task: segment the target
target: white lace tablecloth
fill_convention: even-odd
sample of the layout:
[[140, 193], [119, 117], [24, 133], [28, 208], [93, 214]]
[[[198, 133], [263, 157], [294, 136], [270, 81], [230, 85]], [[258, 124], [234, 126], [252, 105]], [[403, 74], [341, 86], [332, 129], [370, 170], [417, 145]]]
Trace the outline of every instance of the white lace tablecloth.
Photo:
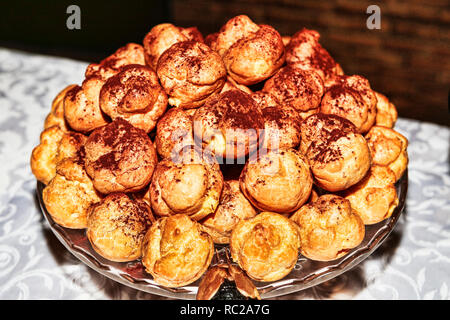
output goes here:
[[[0, 299], [162, 299], [157, 296], [137, 291], [110, 280], [90, 269], [70, 254], [51, 232], [41, 214], [35, 193], [36, 181], [30, 170], [29, 161], [31, 150], [38, 143], [45, 116], [49, 112], [52, 99], [65, 85], [82, 82], [86, 63], [57, 58], [32, 55], [0, 48]], [[337, 278], [311, 289], [281, 297], [285, 299], [450, 299], [450, 220], [449, 127], [441, 126], [400, 118], [395, 128], [409, 139], [409, 186], [406, 208], [398, 224], [389, 237], [375, 253], [355, 268]]]

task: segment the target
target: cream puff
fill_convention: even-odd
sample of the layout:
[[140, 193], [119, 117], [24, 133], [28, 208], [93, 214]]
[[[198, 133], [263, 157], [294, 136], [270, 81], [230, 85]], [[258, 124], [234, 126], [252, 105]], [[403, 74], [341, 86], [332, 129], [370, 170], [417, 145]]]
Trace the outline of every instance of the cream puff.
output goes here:
[[127, 195], [123, 193], [114, 193], [107, 196], [97, 203], [91, 206], [88, 214], [86, 235], [92, 246], [97, 253], [108, 260], [119, 262], [132, 261], [140, 258], [142, 254], [142, 245], [145, 234], [155, 220], [153, 216], [150, 208], [145, 202], [138, 200], [133, 200]]
[[164, 23], [155, 26], [148, 32], [143, 41], [143, 44], [145, 52], [145, 60], [147, 65], [155, 71], [156, 71], [158, 61], [161, 55], [174, 44], [183, 41], [194, 41], [203, 42], [203, 37], [196, 27], [185, 28], [181, 28], [169, 23]]
[[262, 91], [258, 91], [252, 94], [252, 97], [255, 101], [261, 110], [264, 123], [263, 150], [284, 149], [294, 148], [298, 146], [300, 142], [300, 124], [302, 120], [300, 113], [295, 109], [287, 105], [283, 105], [279, 104], [272, 94]]
[[345, 118], [351, 121], [356, 127], [359, 133], [366, 133], [375, 123], [377, 108], [376, 110], [377, 100], [375, 93], [371, 88], [368, 80], [361, 76], [354, 75], [352, 76], [338, 76], [326, 82], [325, 87], [325, 93], [322, 99], [320, 107], [320, 112], [328, 114], [334, 114]]
[[166, 287], [179, 287], [187, 285], [199, 279], [209, 266], [211, 262], [214, 252], [214, 245], [212, 239], [206, 232], [202, 231], [201, 225], [183, 214], [177, 214], [172, 216], [160, 218], [150, 227], [145, 236], [142, 248], [143, 253], [142, 260], [145, 270], [153, 276], [155, 282]]
[[186, 146], [180, 150], [178, 157], [170, 159], [165, 159], [159, 162], [153, 175], [149, 190], [150, 200], [154, 213], [160, 216], [168, 216], [182, 213], [187, 215], [194, 220], [199, 220], [214, 212], [218, 206], [223, 185], [223, 177], [219, 166], [214, 158], [207, 156], [192, 146]]
[[204, 104], [207, 98], [221, 91], [226, 81], [226, 69], [220, 56], [205, 44], [197, 41], [183, 41], [174, 44], [162, 54], [158, 61], [156, 70], [161, 83], [169, 98], [169, 104], [176, 107], [188, 108], [196, 108]]
[[92, 76], [84, 80], [81, 86], [76, 86], [70, 89], [66, 94], [64, 98], [64, 113], [65, 119], [69, 125], [73, 130], [85, 133], [91, 132], [91, 131], [108, 123], [108, 119], [101, 110], [99, 104], [99, 93], [105, 81], [101, 78], [96, 76]]
[[319, 113], [310, 116], [301, 123], [301, 132], [302, 138], [300, 146], [301, 152], [306, 155], [316, 184], [323, 189], [333, 192], [346, 189], [360, 181], [367, 173], [371, 165], [371, 157], [368, 145], [366, 141], [362, 135], [358, 133], [355, 127], [350, 121], [335, 115], [330, 115]]
[[352, 208], [361, 218], [365, 225], [375, 224], [390, 217], [397, 206], [399, 202], [395, 186], [396, 177], [393, 171], [386, 166], [373, 165], [368, 173], [360, 182], [344, 192], [343, 194], [346, 199], [349, 200]]
[[37, 180], [38, 180], [47, 185], [56, 174], [56, 168], [57, 164], [66, 158], [74, 157], [81, 149], [87, 139], [87, 137], [79, 133], [70, 131], [66, 132], [59, 126], [53, 126], [46, 129], [41, 133], [40, 144], [33, 149], [30, 161], [31, 169]]
[[185, 146], [194, 145], [193, 124], [193, 116], [196, 110], [194, 109], [171, 108], [161, 117], [157, 123], [155, 142], [156, 149], [159, 155], [163, 158], [169, 159], [176, 155]]
[[55, 176], [44, 189], [42, 195], [45, 206], [52, 219], [58, 224], [64, 227], [74, 229], [83, 229], [87, 227], [87, 217], [90, 206], [100, 201], [102, 197], [95, 189], [91, 180], [84, 169], [83, 160], [83, 156], [81, 153], [74, 157], [65, 159], [57, 164]]
[[395, 105], [389, 101], [387, 97], [381, 93], [375, 92], [377, 99], [376, 109], [377, 109], [376, 117], [375, 121], [375, 125], [380, 126], [388, 127], [389, 128], [393, 128], [398, 117], [398, 114]]
[[287, 213], [295, 211], [307, 201], [310, 195], [313, 181], [308, 162], [304, 156], [298, 151], [293, 149], [270, 151], [265, 154], [259, 156], [255, 159], [250, 159], [246, 164], [240, 176], [240, 187], [243, 193], [250, 202], [256, 207], [261, 210], [268, 211], [273, 211], [279, 213]]
[[100, 90], [99, 102], [101, 110], [113, 119], [122, 118], [127, 120], [130, 124], [147, 132], [151, 131], [156, 125], [157, 121], [166, 110], [168, 97], [160, 85], [156, 73], [146, 66], [138, 65], [129, 65], [122, 68], [120, 72], [108, 79]]
[[275, 281], [281, 279], [291, 272], [297, 262], [300, 246], [300, 235], [298, 226], [287, 218], [279, 214], [271, 212], [262, 212], [253, 218], [245, 220], [241, 220], [233, 230], [230, 241], [230, 249], [232, 258], [247, 274], [251, 278], [258, 281]]
[[198, 142], [204, 149], [221, 158], [235, 159], [244, 157], [258, 148], [261, 141], [264, 125], [262, 114], [256, 103], [250, 95], [240, 90], [229, 90], [209, 99], [205, 105], [195, 111], [193, 120], [194, 122], [194, 135]]
[[64, 114], [64, 100], [66, 93], [75, 87], [76, 85], [73, 84], [66, 87], [61, 91], [57, 95], [52, 102], [51, 111], [47, 116], [44, 123], [44, 129], [48, 128], [55, 125], [59, 126], [63, 131], [68, 131], [69, 127], [65, 119]]
[[122, 118], [118, 118], [109, 124], [99, 128], [92, 132], [85, 145], [86, 157], [85, 163], [87, 172], [92, 179], [96, 189], [104, 194], [115, 192], [132, 192], [140, 190], [146, 186], [150, 181], [157, 162], [157, 155], [153, 143], [148, 136], [145, 131], [135, 127]]
[[132, 64], [145, 65], [144, 49], [141, 45], [134, 43], [129, 43], [124, 46], [120, 48], [115, 52], [97, 64], [93, 63], [88, 66], [85, 72], [85, 77], [88, 78], [93, 77], [97, 77], [103, 80], [106, 80], [120, 71], [122, 67]]
[[365, 136], [375, 165], [387, 166], [394, 172], [397, 182], [401, 177], [407, 168], [408, 160], [408, 156], [407, 151], [408, 141], [406, 137], [394, 130], [383, 126], [374, 126]]
[[257, 213], [251, 204], [240, 191], [239, 181], [235, 180], [224, 181], [224, 184], [219, 204], [215, 212], [209, 215], [201, 221], [202, 225], [205, 227], [205, 231], [209, 233], [215, 243], [224, 244], [229, 243], [232, 230], [240, 220], [247, 219], [254, 217]]
[[229, 75], [239, 84], [250, 85], [260, 82], [266, 79], [272, 75], [281, 67], [285, 60], [285, 56], [284, 47], [281, 35], [272, 27], [267, 25], [256, 25], [248, 16], [240, 15], [231, 19], [222, 27], [214, 41], [211, 41], [212, 48], [218, 52], [222, 57]]
[[324, 81], [332, 78], [338, 75], [343, 75], [343, 71], [341, 67], [319, 43], [320, 34], [317, 31], [304, 28], [303, 29], [294, 34], [289, 40], [289, 42], [286, 46], [286, 61], [288, 65], [307, 70], [314, 70], [320, 74]]
[[324, 84], [320, 75], [314, 70], [304, 70], [290, 66], [286, 66], [281, 69], [273, 76], [265, 82], [263, 90], [273, 95], [282, 106], [289, 106], [297, 110], [301, 114], [302, 118], [305, 118], [311, 114], [317, 113], [324, 93]]
[[335, 260], [345, 255], [352, 249], [356, 247], [363, 241], [365, 234], [365, 228], [362, 219], [353, 211], [349, 201], [336, 195], [330, 194], [320, 196], [315, 202], [303, 206], [291, 216], [290, 220], [294, 222], [299, 226], [301, 243], [300, 248], [301, 254], [310, 260], [327, 261]]

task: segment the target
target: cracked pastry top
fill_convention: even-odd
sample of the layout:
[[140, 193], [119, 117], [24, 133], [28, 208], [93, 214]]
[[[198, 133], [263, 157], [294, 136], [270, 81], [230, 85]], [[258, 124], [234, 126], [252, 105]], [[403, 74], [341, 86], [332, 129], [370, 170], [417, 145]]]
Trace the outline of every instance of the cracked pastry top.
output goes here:
[[300, 236], [299, 229], [296, 224], [287, 218], [279, 214], [271, 212], [262, 212], [253, 218], [245, 220], [241, 220], [233, 230], [231, 235], [230, 246], [231, 254], [233, 261], [237, 263], [247, 274], [251, 278], [258, 281], [275, 281], [281, 279], [291, 272], [297, 262], [300, 246]]
[[207, 98], [215, 94], [220, 92], [226, 81], [226, 71], [222, 60], [218, 53], [214, 51], [205, 44], [197, 41], [182, 41], [174, 44], [162, 54], [158, 61], [157, 68], [157, 73], [160, 80], [161, 84], [169, 97], [169, 104], [176, 107], [188, 108], [196, 108], [204, 104]]
[[214, 251], [214, 245], [212, 239], [206, 232], [202, 231], [201, 225], [184, 214], [177, 214], [172, 216], [160, 218], [150, 227], [145, 236], [142, 249], [143, 253], [142, 262], [146, 271], [152, 275], [156, 283], [169, 287], [180, 287], [191, 283], [200, 278], [210, 265]]
[[327, 194], [319, 197], [317, 200], [302, 207], [291, 216], [290, 220], [294, 222], [299, 226], [301, 243], [300, 250], [303, 255], [310, 259], [320, 261], [329, 261], [337, 259], [345, 255], [352, 249], [359, 245], [364, 238], [365, 232], [364, 224], [361, 218], [353, 210], [348, 200], [333, 194]]
[[121, 71], [107, 80], [101, 89], [99, 96], [100, 109], [113, 119], [122, 118], [127, 120], [130, 124], [147, 132], [151, 131], [156, 125], [158, 118], [162, 116], [166, 109], [168, 97], [160, 85], [156, 73], [146, 66], [138, 65], [129, 65], [122, 68]]

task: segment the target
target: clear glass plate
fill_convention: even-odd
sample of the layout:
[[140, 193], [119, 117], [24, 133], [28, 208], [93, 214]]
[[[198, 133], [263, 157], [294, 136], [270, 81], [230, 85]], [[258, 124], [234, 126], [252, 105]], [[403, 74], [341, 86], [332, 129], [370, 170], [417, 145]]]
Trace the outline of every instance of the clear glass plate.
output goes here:
[[[373, 253], [386, 238], [394, 228], [405, 205], [408, 183], [408, 174], [406, 170], [400, 180], [396, 183], [396, 187], [400, 203], [393, 213], [391, 217], [375, 225], [366, 226], [365, 238], [361, 244], [352, 250], [345, 256], [334, 261], [324, 262], [312, 261], [300, 255], [297, 264], [290, 274], [281, 280], [272, 282], [255, 282], [262, 298], [266, 299], [284, 295], [311, 287], [336, 277], [354, 267]], [[42, 198], [42, 191], [45, 186], [38, 181], [37, 186], [37, 192], [42, 212], [49, 224], [52, 231], [65, 247], [75, 256], [84, 263], [101, 274], [120, 283], [142, 291], [171, 298], [184, 299], [195, 299], [200, 280], [182, 288], [167, 288], [154, 282], [151, 275], [145, 272], [143, 265], [140, 261], [136, 261], [125, 263], [119, 263], [106, 260], [95, 252], [87, 239], [85, 230], [75, 230], [62, 227], [55, 223], [45, 208]], [[216, 246], [217, 253], [212, 261], [212, 265], [225, 261], [228, 246]]]

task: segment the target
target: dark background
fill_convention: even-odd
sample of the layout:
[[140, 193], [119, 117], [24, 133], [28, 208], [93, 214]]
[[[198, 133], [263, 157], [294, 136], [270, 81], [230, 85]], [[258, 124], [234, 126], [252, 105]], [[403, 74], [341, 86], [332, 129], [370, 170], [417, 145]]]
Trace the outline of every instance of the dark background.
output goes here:
[[[89, 1], [33, 1], [1, 1], [0, 46], [40, 53], [67, 57], [88, 61], [98, 61], [128, 42], [140, 43], [152, 26], [164, 22], [171, 22], [180, 26], [197, 26], [204, 35], [216, 31], [230, 18], [239, 14], [246, 14], [257, 23], [271, 24], [283, 35], [290, 35], [303, 27], [315, 29], [321, 33], [321, 43], [342, 66], [346, 74], [360, 74], [368, 78], [373, 88], [387, 95], [397, 106], [400, 116], [449, 125], [450, 119], [448, 104], [450, 81], [450, 9], [449, 0], [333, 0], [329, 1], [307, 0], [222, 0], [218, 1], [192, 0], [187, 1], [177, 0], [161, 1], [157, 0]], [[76, 3], [81, 9], [81, 30], [67, 30], [66, 25], [66, 7]], [[366, 26], [366, 7], [376, 3], [381, 9], [381, 30], [368, 30]]]

